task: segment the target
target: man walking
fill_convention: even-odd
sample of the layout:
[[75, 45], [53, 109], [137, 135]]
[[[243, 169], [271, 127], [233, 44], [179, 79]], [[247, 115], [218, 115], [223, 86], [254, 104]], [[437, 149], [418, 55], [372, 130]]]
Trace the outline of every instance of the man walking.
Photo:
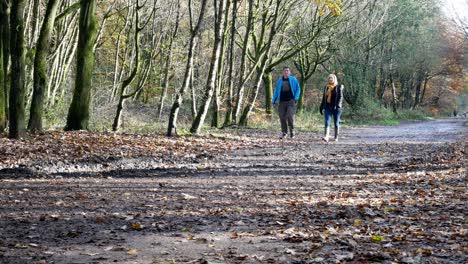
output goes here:
[[282, 134], [281, 139], [284, 139], [287, 135], [289, 126], [290, 137], [294, 139], [294, 115], [296, 110], [296, 106], [299, 99], [300, 93], [300, 88], [298, 80], [294, 76], [290, 76], [291, 72], [289, 67], [283, 67], [283, 74], [281, 78], [279, 78], [276, 84], [273, 96], [272, 103], [275, 107], [277, 101], [279, 101], [279, 105], [278, 110], [281, 124]]

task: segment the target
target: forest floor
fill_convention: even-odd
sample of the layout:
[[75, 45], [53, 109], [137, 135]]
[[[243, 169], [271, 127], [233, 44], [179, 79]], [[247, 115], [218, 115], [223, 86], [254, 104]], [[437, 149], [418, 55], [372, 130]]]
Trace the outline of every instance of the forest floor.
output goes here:
[[160, 135], [136, 135], [77, 132], [49, 132], [20, 141], [12, 141], [0, 135], [0, 263], [276, 263], [468, 263], [467, 182], [468, 131], [467, 120], [454, 118], [404, 124], [390, 127], [373, 126], [343, 129], [342, 138], [337, 142], [323, 143], [318, 133], [299, 133], [295, 139], [278, 140], [278, 131], [248, 130], [222, 130], [199, 137], [166, 138]]

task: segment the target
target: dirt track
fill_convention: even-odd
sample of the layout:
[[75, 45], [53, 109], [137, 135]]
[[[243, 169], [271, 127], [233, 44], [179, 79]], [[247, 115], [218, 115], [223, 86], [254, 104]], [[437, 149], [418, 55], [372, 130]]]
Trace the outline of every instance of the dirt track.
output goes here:
[[[151, 164], [145, 161], [141, 168], [73, 173], [60, 173], [37, 179], [30, 179], [26, 176], [6, 174], [0, 177], [2, 188], [0, 194], [0, 263], [270, 263], [401, 262], [410, 263], [431, 262], [466, 263], [467, 198], [466, 181], [468, 127], [465, 119], [448, 119], [419, 123], [410, 123], [392, 127], [375, 127], [344, 129], [340, 142], [325, 144], [316, 133], [301, 133], [293, 140], [275, 140], [273, 145], [226, 153], [205, 162], [164, 169], [151, 168]], [[276, 137], [277, 133], [251, 130], [230, 132], [255, 137]]]

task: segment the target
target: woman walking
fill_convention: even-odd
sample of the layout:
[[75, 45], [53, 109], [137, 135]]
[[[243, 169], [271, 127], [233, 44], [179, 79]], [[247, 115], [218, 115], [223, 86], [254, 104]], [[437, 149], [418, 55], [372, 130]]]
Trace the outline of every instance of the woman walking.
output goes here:
[[322, 139], [326, 142], [328, 142], [330, 137], [330, 128], [331, 117], [333, 117], [335, 127], [334, 140], [338, 142], [339, 130], [339, 125], [340, 119], [342, 112], [343, 92], [344, 86], [338, 83], [337, 78], [335, 74], [330, 74], [328, 77], [328, 84], [324, 87], [322, 101], [320, 107], [320, 112], [322, 116], [325, 109], [325, 117], [324, 115], [325, 123], [325, 127], [324, 136]]

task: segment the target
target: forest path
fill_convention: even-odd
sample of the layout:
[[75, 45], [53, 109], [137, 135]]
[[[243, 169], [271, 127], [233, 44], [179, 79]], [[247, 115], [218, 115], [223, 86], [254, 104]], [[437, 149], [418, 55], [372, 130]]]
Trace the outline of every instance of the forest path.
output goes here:
[[[111, 170], [87, 177], [63, 174], [39, 178], [16, 177], [0, 179], [0, 263], [284, 263], [391, 262], [415, 263], [424, 262], [466, 263], [467, 173], [467, 132], [466, 119], [443, 119], [427, 122], [409, 123], [391, 127], [364, 127], [345, 129], [339, 142], [323, 143], [318, 133], [299, 133], [294, 140], [272, 140], [271, 144], [225, 153], [192, 166], [167, 169], [147, 169]], [[258, 138], [276, 137], [278, 133], [248, 130], [235, 132]]]

